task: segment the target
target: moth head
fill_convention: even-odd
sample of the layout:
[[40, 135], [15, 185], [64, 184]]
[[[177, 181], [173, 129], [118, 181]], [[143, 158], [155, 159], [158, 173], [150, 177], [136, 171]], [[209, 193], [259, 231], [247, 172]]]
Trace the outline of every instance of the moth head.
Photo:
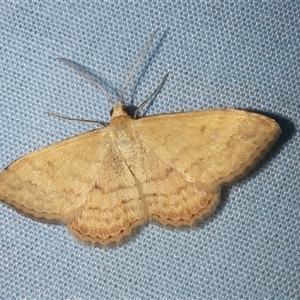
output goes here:
[[128, 117], [132, 118], [131, 117], [129, 114], [129, 110], [127, 106], [123, 105], [116, 105], [118, 106], [113, 106], [110, 111], [111, 120], [112, 119], [119, 117]]

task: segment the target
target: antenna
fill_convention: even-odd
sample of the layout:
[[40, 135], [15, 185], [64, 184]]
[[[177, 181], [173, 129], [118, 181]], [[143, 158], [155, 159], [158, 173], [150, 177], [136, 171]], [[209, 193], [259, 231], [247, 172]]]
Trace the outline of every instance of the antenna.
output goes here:
[[105, 87], [98, 82], [92, 77], [82, 70], [76, 65], [71, 61], [65, 58], [57, 58], [58, 60], [62, 62], [66, 65], [70, 67], [82, 76], [88, 80], [99, 89], [103, 92], [103, 93], [109, 100], [113, 107], [117, 105], [113, 102], [113, 98], [111, 94], [105, 89]]
[[158, 93], [165, 83], [166, 80], [169, 75], [169, 73], [167, 73], [163, 78], [159, 85], [156, 88], [148, 98], [142, 102], [139, 106], [135, 111], [134, 114], [133, 119], [136, 119], [139, 111], [148, 104], [148, 103], [151, 99], [152, 98]]
[[132, 68], [127, 76], [124, 81], [120, 92], [120, 104], [123, 105], [124, 105], [124, 94], [126, 87], [127, 89], [128, 84], [132, 78], [133, 75], [148, 51], [153, 41], [155, 36], [160, 29], [158, 28], [152, 35], [149, 40], [145, 47], [135, 62]]

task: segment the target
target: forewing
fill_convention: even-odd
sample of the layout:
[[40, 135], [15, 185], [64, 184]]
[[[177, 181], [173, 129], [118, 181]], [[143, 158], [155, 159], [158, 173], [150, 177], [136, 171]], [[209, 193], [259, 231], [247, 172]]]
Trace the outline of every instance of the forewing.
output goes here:
[[70, 221], [73, 217], [75, 211], [84, 204], [92, 188], [96, 174], [101, 168], [100, 164], [106, 154], [107, 149], [106, 145], [109, 141], [107, 138], [107, 129], [105, 128], [88, 132], [68, 139], [37, 151], [28, 154], [17, 160], [0, 173], [0, 199], [22, 211], [35, 217], [66, 222]]
[[154, 152], [157, 157], [166, 162], [184, 175], [188, 181], [197, 183], [200, 188], [213, 191], [222, 183], [231, 181], [236, 177], [241, 175], [249, 168], [253, 166], [256, 162], [269, 148], [279, 135], [280, 129], [277, 123], [273, 120], [263, 115], [239, 110], [223, 109], [225, 110], [210, 110], [194, 112], [161, 115], [143, 118], [136, 120], [133, 125], [133, 129], [138, 139], [150, 149]]

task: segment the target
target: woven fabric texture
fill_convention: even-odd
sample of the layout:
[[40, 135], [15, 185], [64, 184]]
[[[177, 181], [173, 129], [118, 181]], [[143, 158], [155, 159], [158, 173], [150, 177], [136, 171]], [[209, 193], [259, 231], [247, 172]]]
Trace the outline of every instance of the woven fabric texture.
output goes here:
[[91, 75], [102, 82], [113, 92], [118, 91], [128, 71], [153, 32], [161, 28], [146, 57], [136, 73], [126, 93], [126, 104], [137, 106], [152, 92], [167, 71], [170, 75], [164, 87], [142, 114], [147, 115], [222, 107], [239, 108], [261, 112], [276, 119], [282, 129], [282, 135], [263, 161], [246, 178], [230, 187], [223, 188], [221, 200], [216, 212], [205, 221], [190, 229], [175, 230], [150, 223], [144, 226], [126, 242], [114, 248], [94, 247], [80, 243], [70, 234], [65, 226], [43, 223], [27, 217], [0, 201], [0, 299], [282, 299], [299, 299], [300, 273], [300, 187], [299, 183], [300, 155], [299, 121], [300, 115], [300, 1], [294, 1], [132, 1], [0, 1], [0, 60], [1, 64], [0, 87], [0, 164], [1, 170], [22, 155], [58, 141], [94, 128], [86, 124], [60, 120], [47, 116], [46, 111], [69, 117], [109, 122], [110, 105], [106, 98], [86, 80], [54, 58], [65, 57], [77, 63]]

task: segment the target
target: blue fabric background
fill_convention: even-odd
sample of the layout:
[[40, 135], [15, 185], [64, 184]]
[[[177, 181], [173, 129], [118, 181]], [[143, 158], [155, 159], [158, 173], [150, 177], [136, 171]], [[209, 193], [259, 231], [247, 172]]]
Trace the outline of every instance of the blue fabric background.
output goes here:
[[148, 55], [139, 69], [126, 94], [127, 104], [137, 105], [145, 99], [169, 70], [170, 76], [162, 90], [143, 114], [148, 115], [220, 107], [242, 108], [261, 112], [273, 117], [280, 123], [283, 132], [279, 140], [259, 166], [243, 180], [223, 190], [221, 202], [217, 210], [208, 220], [190, 229], [174, 230], [154, 224], [146, 224], [127, 242], [113, 248], [102, 248], [81, 244], [63, 226], [39, 222], [23, 216], [4, 203], [0, 202], [0, 299], [7, 299], [278, 299], [299, 299], [300, 274], [299, 203], [300, 140], [299, 135], [300, 103], [300, 1], [50, 1], [0, 1], [0, 60], [1, 64], [0, 83], [0, 164], [1, 170], [17, 158], [31, 151], [93, 128], [84, 124], [58, 120], [45, 115], [47, 111], [75, 118], [108, 121], [110, 105], [105, 97], [87, 81], [55, 59], [62, 56], [74, 61], [113, 90], [117, 90], [140, 52], [155, 29], [162, 28]]

